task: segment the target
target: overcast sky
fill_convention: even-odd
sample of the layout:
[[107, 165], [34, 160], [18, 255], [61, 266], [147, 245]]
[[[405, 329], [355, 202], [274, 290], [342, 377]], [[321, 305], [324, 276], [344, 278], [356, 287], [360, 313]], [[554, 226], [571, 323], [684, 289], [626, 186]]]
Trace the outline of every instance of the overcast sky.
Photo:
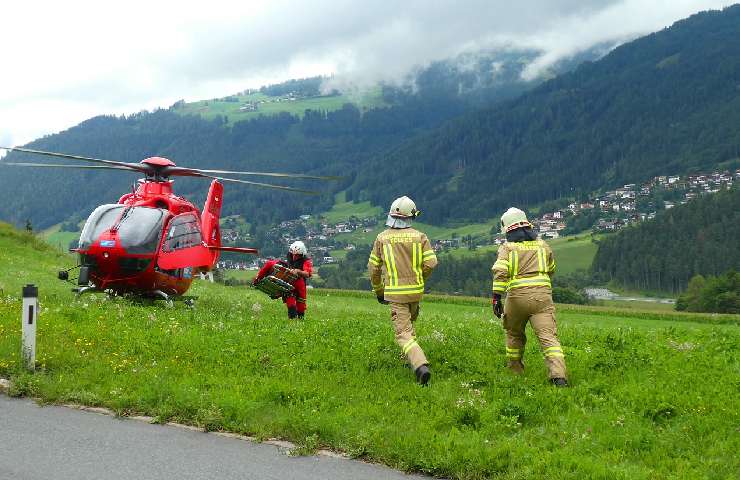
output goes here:
[[179, 99], [190, 101], [217, 97], [290, 78], [334, 74], [334, 84], [343, 88], [361, 88], [379, 81], [399, 82], [414, 68], [461, 53], [494, 48], [537, 48], [544, 53], [524, 74], [530, 76], [558, 60], [601, 42], [617, 43], [654, 31], [699, 11], [720, 8], [734, 2], [718, 0], [492, 0], [402, 0], [220, 1], [141, 1], [111, 2], [66, 0], [62, 2], [26, 0], [4, 3], [0, 10], [0, 146], [21, 145], [43, 135], [61, 131], [95, 115], [131, 113], [170, 105]]

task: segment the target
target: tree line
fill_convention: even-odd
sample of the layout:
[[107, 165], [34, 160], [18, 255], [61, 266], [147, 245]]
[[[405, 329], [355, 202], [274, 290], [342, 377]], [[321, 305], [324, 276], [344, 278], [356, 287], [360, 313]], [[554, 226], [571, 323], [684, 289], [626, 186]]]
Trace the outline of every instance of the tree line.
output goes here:
[[[736, 166], [740, 157], [740, 98], [736, 85], [740, 80], [740, 5], [717, 12], [703, 12], [664, 30], [619, 47], [599, 61], [583, 63], [579, 68], [539, 85], [517, 83], [511, 71], [503, 85], [491, 84], [463, 95], [451, 90], [457, 77], [460, 85], [475, 85], [475, 78], [465, 79], [449, 65], [435, 65], [419, 76], [418, 93], [386, 87], [383, 94], [392, 106], [364, 111], [350, 104], [337, 111], [307, 111], [301, 118], [287, 113], [232, 123], [220, 118], [208, 120], [164, 110], [121, 117], [96, 117], [64, 132], [32, 142], [28, 147], [135, 162], [152, 155], [165, 156], [184, 166], [238, 170], [264, 170], [341, 175], [344, 181], [319, 186], [324, 195], [311, 199], [227, 184], [223, 214], [242, 214], [250, 224], [264, 225], [331, 208], [336, 191], [346, 190], [348, 200], [369, 201], [384, 208], [394, 198], [406, 193], [424, 207], [426, 221], [436, 224], [493, 218], [512, 205], [527, 206], [583, 196], [596, 190], [648, 179], [656, 175]], [[77, 215], [83, 218], [99, 203], [114, 202], [134, 184], [136, 176], [112, 172], [35, 170], [4, 166], [0, 181], [0, 217], [20, 226], [28, 218], [40, 229]], [[177, 179], [177, 192], [201, 204], [208, 186], [195, 179]], [[39, 161], [32, 157], [11, 152], [6, 161]], [[307, 186], [297, 181], [285, 184]]]
[[686, 289], [691, 278], [697, 275], [719, 276], [730, 270], [740, 271], [740, 250], [737, 245], [740, 234], [740, 187], [735, 186], [731, 189], [706, 196], [661, 212], [654, 220], [626, 228], [615, 234], [602, 238], [593, 263], [593, 272], [603, 281], [613, 281], [625, 287], [676, 294]]
[[[496, 259], [496, 253], [487, 253], [480, 255], [474, 255], [457, 257], [451, 254], [438, 254], [439, 263], [426, 283], [426, 292], [433, 293], [485, 297], [490, 297], [492, 289], [492, 266]], [[370, 291], [370, 284], [366, 274], [368, 257], [371, 247], [366, 245], [349, 252], [346, 257], [336, 265], [328, 265], [320, 267], [319, 274], [322, 280], [321, 286], [329, 288], [363, 290]], [[586, 272], [580, 272], [569, 276], [555, 275], [553, 285], [553, 297], [556, 302], [563, 303], [583, 304], [589, 301], [580, 291], [589, 284], [590, 278]]]
[[740, 164], [740, 98], [737, 87], [740, 77], [740, 4], [720, 12], [702, 12], [659, 32], [621, 46], [599, 61], [584, 63], [572, 72], [563, 74], [510, 101], [462, 117], [372, 159], [366, 170], [379, 171], [393, 164], [393, 174], [385, 178], [381, 189], [372, 176], [359, 177], [351, 188], [353, 198], [366, 199], [377, 205], [384, 205], [388, 190], [406, 192], [426, 207], [426, 221], [439, 224], [453, 218], [472, 220], [491, 217], [513, 204], [526, 206], [563, 198], [579, 198], [594, 191], [644, 181], [659, 175], [707, 171], [720, 165], [731, 168]]

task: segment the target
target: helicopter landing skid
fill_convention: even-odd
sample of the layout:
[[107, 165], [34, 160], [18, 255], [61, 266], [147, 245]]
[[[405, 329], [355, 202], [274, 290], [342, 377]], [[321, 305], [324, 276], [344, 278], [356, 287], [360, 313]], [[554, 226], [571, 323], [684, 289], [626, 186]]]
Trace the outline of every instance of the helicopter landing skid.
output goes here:
[[101, 290], [99, 290], [93, 285], [89, 286], [86, 286], [77, 288], [73, 288], [72, 291], [75, 292], [75, 296], [78, 298], [84, 294], [85, 293], [92, 293]]
[[157, 297], [165, 301], [168, 308], [170, 308], [174, 306], [174, 301], [169, 295], [164, 292], [160, 290], [155, 290], [150, 293], [155, 297]]

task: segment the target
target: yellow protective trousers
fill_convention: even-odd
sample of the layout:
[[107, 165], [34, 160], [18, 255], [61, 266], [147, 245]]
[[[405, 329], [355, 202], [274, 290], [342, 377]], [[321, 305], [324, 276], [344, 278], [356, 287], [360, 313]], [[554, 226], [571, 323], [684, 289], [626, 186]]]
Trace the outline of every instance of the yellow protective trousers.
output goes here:
[[407, 303], [402, 303], [390, 302], [391, 317], [395, 333], [395, 338], [397, 343], [401, 348], [411, 366], [415, 370], [420, 366], [428, 363], [427, 359], [423, 351], [416, 341], [413, 323], [418, 318], [419, 310], [419, 302]]
[[524, 287], [515, 289], [509, 291], [505, 302], [503, 323], [507, 334], [506, 345], [506, 355], [510, 366], [514, 371], [522, 368], [522, 359], [526, 342], [525, 327], [529, 321], [541, 346], [550, 378], [566, 378], [566, 369], [563, 351], [557, 336], [555, 309], [550, 289], [546, 287]]

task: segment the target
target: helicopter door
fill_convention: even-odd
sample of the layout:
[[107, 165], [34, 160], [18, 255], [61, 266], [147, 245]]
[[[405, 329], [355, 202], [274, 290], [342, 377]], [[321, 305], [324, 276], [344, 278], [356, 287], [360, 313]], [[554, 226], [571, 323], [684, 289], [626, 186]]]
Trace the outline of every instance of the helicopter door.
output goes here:
[[163, 237], [159, 255], [157, 261], [158, 267], [163, 270], [172, 270], [191, 267], [202, 267], [211, 265], [211, 253], [203, 241], [200, 226], [200, 221], [194, 213], [185, 213], [172, 218]]

